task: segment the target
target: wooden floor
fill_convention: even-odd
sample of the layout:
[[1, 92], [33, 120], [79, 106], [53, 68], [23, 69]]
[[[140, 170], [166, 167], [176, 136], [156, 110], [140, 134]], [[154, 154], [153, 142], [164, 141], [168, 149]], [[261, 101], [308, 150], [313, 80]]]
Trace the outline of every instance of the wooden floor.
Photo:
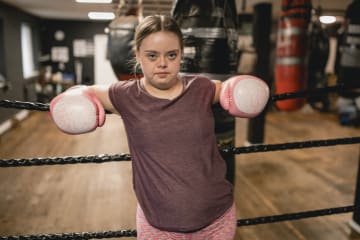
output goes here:
[[[49, 233], [106, 231], [110, 230], [135, 229], [135, 211], [136, 201], [132, 188], [132, 179], [130, 162], [8, 168], [0, 168], [0, 236]], [[235, 194], [238, 219], [334, 207], [352, 205], [354, 200], [354, 195], [359, 155], [359, 144], [317, 148], [237, 155], [236, 160], [236, 171]], [[0, 137], [0, 159], [44, 157], [124, 153], [129, 153], [121, 119], [116, 116], [109, 116], [104, 127], [92, 133], [78, 136], [65, 135], [56, 129], [47, 113], [33, 112], [27, 119]], [[266, 116], [265, 144], [360, 136], [360, 129], [339, 126], [335, 115], [308, 111], [301, 111], [293, 113], [271, 112]], [[344, 214], [262, 225], [243, 227], [238, 228], [236, 239], [257, 240], [332, 240], [359, 239], [352, 235], [348, 223], [353, 214]], [[246, 120], [238, 119], [236, 126], [236, 146], [243, 146], [246, 138]]]

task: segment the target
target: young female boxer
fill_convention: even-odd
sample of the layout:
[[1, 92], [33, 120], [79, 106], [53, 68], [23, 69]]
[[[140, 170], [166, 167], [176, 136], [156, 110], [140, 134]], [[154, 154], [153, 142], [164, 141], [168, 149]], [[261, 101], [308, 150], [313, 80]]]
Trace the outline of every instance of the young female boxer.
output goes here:
[[240, 117], [253, 117], [260, 113], [268, 102], [269, 90], [264, 81], [252, 76], [235, 76], [224, 82], [214, 81], [200, 75], [179, 75], [180, 65], [183, 52], [183, 44], [181, 31], [174, 20], [165, 16], [155, 15], [144, 18], [137, 27], [135, 35], [136, 59], [143, 72], [143, 78], [115, 83], [109, 86], [80, 86], [72, 88], [54, 98], [51, 102], [50, 109], [54, 121], [61, 130], [70, 134], [79, 134], [91, 131], [105, 123], [104, 109], [121, 115], [126, 129], [133, 167], [133, 184], [138, 202], [137, 215], [137, 238], [141, 240], [146, 239], [166, 239], [229, 240], [234, 238], [236, 229], [236, 214], [233, 196], [233, 186], [225, 179], [226, 165], [217, 148], [211, 104], [218, 102], [231, 114]]

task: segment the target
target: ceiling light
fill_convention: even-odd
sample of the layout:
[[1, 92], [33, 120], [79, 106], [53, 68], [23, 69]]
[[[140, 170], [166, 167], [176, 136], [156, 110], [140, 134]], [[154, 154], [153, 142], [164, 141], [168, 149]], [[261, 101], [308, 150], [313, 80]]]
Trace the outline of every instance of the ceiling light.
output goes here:
[[112, 0], [76, 0], [76, 2], [81, 3], [112, 3]]
[[319, 18], [321, 23], [328, 24], [330, 24], [336, 22], [336, 17], [334, 16], [320, 16], [320, 18]]
[[89, 18], [93, 20], [111, 20], [115, 18], [115, 14], [111, 12], [89, 12], [88, 15]]

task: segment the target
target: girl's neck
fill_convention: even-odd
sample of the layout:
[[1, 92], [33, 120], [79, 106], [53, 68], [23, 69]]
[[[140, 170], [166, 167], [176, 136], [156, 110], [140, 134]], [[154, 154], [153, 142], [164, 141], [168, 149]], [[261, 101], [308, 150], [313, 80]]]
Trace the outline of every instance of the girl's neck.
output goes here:
[[165, 90], [159, 89], [155, 87], [150, 85], [144, 78], [141, 79], [144, 89], [151, 95], [157, 98], [166, 99], [171, 100], [177, 97], [182, 93], [183, 89], [183, 85], [182, 81], [178, 76], [176, 82], [171, 88]]

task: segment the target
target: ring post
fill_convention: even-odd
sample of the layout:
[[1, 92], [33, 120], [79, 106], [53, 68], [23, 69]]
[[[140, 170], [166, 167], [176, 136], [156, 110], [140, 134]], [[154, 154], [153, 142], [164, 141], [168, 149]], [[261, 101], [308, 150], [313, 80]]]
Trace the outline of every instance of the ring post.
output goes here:
[[[254, 11], [253, 38], [258, 60], [254, 71], [256, 76], [264, 80], [270, 87], [269, 67], [270, 57], [270, 37], [272, 17], [271, 18], [272, 4], [268, 3], [260, 3], [254, 6]], [[260, 144], [264, 143], [265, 121], [266, 108], [260, 115], [256, 117], [249, 120], [248, 125], [247, 138], [247, 142], [249, 145]]]
[[352, 230], [358, 234], [360, 234], [360, 154], [359, 152], [359, 156], [358, 167], [357, 176], [355, 192], [355, 197], [354, 204], [355, 208], [354, 210], [352, 219], [349, 222], [349, 224]]

